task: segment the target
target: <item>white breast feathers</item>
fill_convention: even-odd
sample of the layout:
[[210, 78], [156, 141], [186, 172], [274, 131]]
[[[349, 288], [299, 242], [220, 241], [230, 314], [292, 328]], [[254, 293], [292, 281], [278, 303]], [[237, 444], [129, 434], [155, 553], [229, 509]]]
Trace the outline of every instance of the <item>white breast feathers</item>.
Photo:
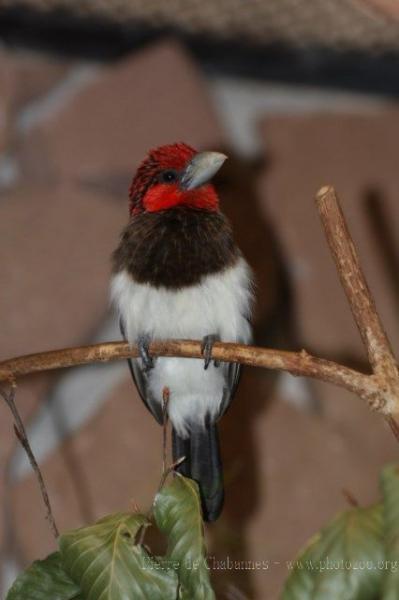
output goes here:
[[[200, 339], [209, 334], [217, 334], [224, 341], [248, 343], [251, 338], [251, 329], [249, 321], [253, 296], [250, 270], [244, 258], [239, 258], [236, 264], [219, 273], [205, 276], [199, 284], [177, 290], [173, 290], [136, 283], [126, 271], [119, 272], [113, 278], [111, 284], [111, 297], [123, 321], [128, 342], [134, 344], [139, 336], [145, 334], [154, 339]], [[207, 412], [212, 416], [217, 414], [226, 384], [226, 366], [217, 368], [212, 365], [204, 372], [202, 359], [159, 358], [149, 375], [149, 386], [151, 394], [161, 402], [163, 386], [170, 388], [169, 416], [174, 426], [182, 435], [186, 434], [190, 423], [203, 423]]]

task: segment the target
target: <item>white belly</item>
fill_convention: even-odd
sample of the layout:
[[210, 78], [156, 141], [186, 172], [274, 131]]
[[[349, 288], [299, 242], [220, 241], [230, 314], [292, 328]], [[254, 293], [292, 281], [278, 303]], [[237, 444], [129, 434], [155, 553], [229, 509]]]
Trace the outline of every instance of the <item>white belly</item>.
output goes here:
[[[127, 338], [130, 343], [135, 343], [139, 335], [146, 334], [155, 339], [170, 339], [175, 338], [200, 339], [209, 334], [218, 334], [222, 341], [247, 343], [251, 337], [251, 330], [249, 320], [252, 298], [250, 269], [244, 259], [240, 258], [237, 263], [220, 274], [205, 276], [200, 284], [176, 291], [135, 283], [126, 271], [114, 275], [111, 285], [112, 299], [118, 309], [123, 321]], [[226, 366], [215, 368], [212, 363], [206, 372], [202, 360], [194, 359], [162, 358], [156, 360], [155, 366], [149, 375], [149, 386], [151, 394], [162, 403], [162, 390], [166, 386], [170, 389], [169, 416], [174, 426], [183, 436], [187, 432], [188, 422], [203, 423], [207, 412], [212, 416], [217, 414], [226, 384]]]

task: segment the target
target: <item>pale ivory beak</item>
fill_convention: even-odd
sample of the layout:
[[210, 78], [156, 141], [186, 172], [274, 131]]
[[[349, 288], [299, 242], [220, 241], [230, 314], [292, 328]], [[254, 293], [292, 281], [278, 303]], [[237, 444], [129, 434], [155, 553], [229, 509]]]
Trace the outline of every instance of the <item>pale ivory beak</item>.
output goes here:
[[191, 190], [200, 186], [208, 182], [217, 172], [227, 158], [227, 156], [218, 152], [207, 151], [196, 154], [186, 168], [181, 179], [181, 187], [186, 190]]

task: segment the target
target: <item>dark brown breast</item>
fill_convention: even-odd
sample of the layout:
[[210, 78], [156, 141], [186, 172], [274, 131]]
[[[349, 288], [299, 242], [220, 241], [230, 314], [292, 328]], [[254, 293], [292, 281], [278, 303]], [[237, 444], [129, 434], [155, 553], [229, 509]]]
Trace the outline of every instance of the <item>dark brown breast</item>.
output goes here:
[[113, 255], [113, 271], [118, 272], [125, 268], [138, 283], [149, 283], [157, 287], [178, 288], [196, 284], [205, 275], [218, 272], [235, 263], [238, 257], [239, 252], [234, 242], [230, 225], [222, 213], [179, 207], [156, 213], [144, 212], [134, 216], [122, 234], [120, 243]]

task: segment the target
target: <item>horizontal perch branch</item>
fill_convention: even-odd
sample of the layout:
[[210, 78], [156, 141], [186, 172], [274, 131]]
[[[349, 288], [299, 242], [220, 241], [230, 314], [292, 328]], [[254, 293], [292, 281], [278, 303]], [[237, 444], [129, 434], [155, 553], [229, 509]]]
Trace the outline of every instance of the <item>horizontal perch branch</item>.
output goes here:
[[[380, 405], [379, 398], [381, 394], [378, 379], [372, 375], [367, 375], [330, 361], [312, 356], [306, 352], [288, 352], [237, 344], [216, 342], [213, 347], [212, 357], [217, 360], [228, 362], [236, 362], [257, 367], [285, 371], [295, 375], [315, 378], [341, 386], [357, 394], [372, 404]], [[58, 350], [18, 357], [0, 363], [0, 381], [12, 381], [19, 377], [37, 372], [69, 367], [91, 363], [105, 362], [139, 356], [137, 348], [125, 342], [109, 342], [95, 345]], [[179, 340], [153, 341], [149, 348], [150, 354], [155, 356], [202, 358], [201, 341]]]
[[[387, 337], [384, 331], [360, 265], [356, 251], [335, 192], [332, 187], [324, 187], [317, 194], [316, 203], [330, 249], [357, 325], [368, 354], [373, 374], [367, 375], [333, 362], [312, 356], [305, 352], [289, 352], [229, 343], [216, 343], [211, 354], [215, 360], [239, 363], [276, 370], [286, 371], [294, 375], [306, 376], [335, 384], [356, 393], [373, 407], [386, 415], [399, 414], [399, 370]], [[137, 348], [122, 342], [111, 342], [96, 345], [53, 351], [14, 358], [0, 363], [0, 381], [14, 381], [20, 376], [35, 372], [97, 362], [102, 362], [138, 356]], [[149, 349], [152, 356], [202, 358], [200, 341], [179, 340], [153, 341]]]

